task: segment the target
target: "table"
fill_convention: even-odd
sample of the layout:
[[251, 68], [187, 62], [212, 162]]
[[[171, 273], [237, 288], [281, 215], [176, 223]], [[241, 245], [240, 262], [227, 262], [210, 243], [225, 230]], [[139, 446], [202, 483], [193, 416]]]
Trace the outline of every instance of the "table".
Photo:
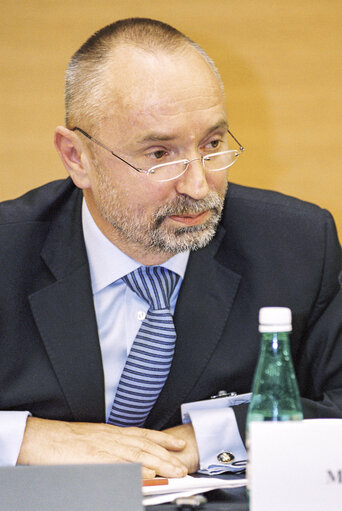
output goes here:
[[[241, 488], [213, 490], [204, 494], [208, 500], [207, 504], [200, 508], [201, 511], [248, 511], [249, 507], [247, 502], [246, 487], [241, 487]], [[176, 511], [176, 505], [171, 503], [157, 506], [148, 506], [144, 509], [147, 511]]]

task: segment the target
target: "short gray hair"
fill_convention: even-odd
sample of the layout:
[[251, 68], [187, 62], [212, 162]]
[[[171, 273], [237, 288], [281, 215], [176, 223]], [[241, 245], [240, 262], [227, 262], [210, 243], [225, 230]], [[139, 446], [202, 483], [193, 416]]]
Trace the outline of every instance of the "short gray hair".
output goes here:
[[101, 106], [105, 107], [106, 93], [110, 92], [105, 88], [104, 78], [111, 52], [115, 46], [122, 43], [137, 46], [142, 49], [151, 52], [161, 50], [172, 52], [179, 51], [190, 45], [201, 55], [213, 70], [223, 91], [222, 81], [214, 62], [200, 46], [175, 28], [161, 21], [145, 18], [130, 18], [117, 21], [104, 27], [93, 34], [76, 52], [70, 60], [66, 73], [65, 102], [65, 118], [66, 126], [71, 129], [86, 119], [87, 127], [92, 126], [98, 121], [101, 114]]

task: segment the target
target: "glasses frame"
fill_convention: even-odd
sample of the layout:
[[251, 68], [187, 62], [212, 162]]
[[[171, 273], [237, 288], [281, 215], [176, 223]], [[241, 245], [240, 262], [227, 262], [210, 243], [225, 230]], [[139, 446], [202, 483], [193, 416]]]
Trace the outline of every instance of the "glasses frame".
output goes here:
[[[111, 149], [79, 127], [76, 126], [70, 130], [74, 132], [78, 131], [94, 143], [112, 154], [113, 156], [129, 166], [136, 171], [143, 174], [148, 175], [154, 174], [158, 168], [180, 163], [184, 163], [184, 170], [178, 175], [174, 177], [155, 181], [160, 182], [164, 182], [173, 180], [177, 179], [183, 175], [187, 170], [190, 164], [191, 163], [198, 160], [201, 160], [203, 166], [205, 161], [210, 159], [211, 157], [233, 152], [236, 152], [236, 157], [240, 155], [245, 149], [227, 127], [227, 131], [228, 133], [239, 146], [239, 151], [235, 150], [229, 150], [215, 153], [211, 153], [202, 157], [193, 159], [192, 160], [184, 159], [156, 165], [147, 170], [136, 167], [112, 151]], [[215, 170], [211, 170], [210, 172], [216, 172], [221, 170], [225, 170], [234, 164], [235, 159], [231, 164], [224, 168]]]

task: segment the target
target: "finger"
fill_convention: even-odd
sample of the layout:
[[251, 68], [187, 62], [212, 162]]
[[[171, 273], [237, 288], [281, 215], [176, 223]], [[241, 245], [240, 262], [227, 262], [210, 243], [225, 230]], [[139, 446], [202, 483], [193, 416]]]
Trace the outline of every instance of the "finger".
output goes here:
[[141, 428], [134, 427], [125, 428], [125, 433], [132, 436], [137, 436], [145, 438], [169, 450], [180, 451], [184, 449], [186, 442], [182, 439], [166, 433], [159, 431], [152, 430]]
[[129, 461], [135, 461], [134, 455], [139, 452], [151, 455], [160, 462], [164, 462], [172, 467], [181, 469], [183, 474], [186, 467], [179, 459], [166, 449], [144, 437], [141, 437], [133, 435], [126, 436], [122, 435], [119, 439], [115, 439], [112, 445], [114, 446], [115, 441], [115, 453], [120, 453], [120, 455], [128, 456], [128, 453], [130, 453]]
[[150, 469], [143, 467], [142, 468], [142, 478], [145, 479], [154, 479], [156, 476], [156, 472]]
[[115, 463], [120, 462], [137, 463], [142, 464], [143, 478], [152, 479], [157, 475], [169, 478], [175, 478], [187, 476], [188, 471], [185, 465], [177, 466], [171, 463], [161, 459], [151, 454], [132, 447], [129, 448], [125, 447], [120, 450], [116, 450], [115, 455], [112, 456], [105, 452], [101, 460], [102, 463]]
[[148, 454], [151, 454], [157, 458], [183, 470], [186, 469], [186, 465], [177, 457], [171, 452], [145, 437], [132, 435], [122, 435], [118, 438], [115, 438], [116, 450], [122, 448], [123, 445], [126, 448], [133, 447], [139, 450]]
[[154, 471], [156, 475], [170, 478], [183, 477], [187, 474], [187, 469], [184, 465], [180, 467], [172, 464], [149, 453], [142, 451], [136, 451], [135, 453], [130, 451], [129, 455], [133, 454], [134, 462], [141, 463], [143, 467]]
[[146, 468], [155, 471], [156, 474], [166, 477], [184, 477], [187, 473], [187, 467], [177, 460], [173, 459], [164, 459], [152, 452], [153, 448], [150, 451], [142, 449], [141, 445], [132, 445], [122, 442], [118, 444], [113, 445], [113, 452], [115, 460], [120, 459], [127, 462], [139, 463]]

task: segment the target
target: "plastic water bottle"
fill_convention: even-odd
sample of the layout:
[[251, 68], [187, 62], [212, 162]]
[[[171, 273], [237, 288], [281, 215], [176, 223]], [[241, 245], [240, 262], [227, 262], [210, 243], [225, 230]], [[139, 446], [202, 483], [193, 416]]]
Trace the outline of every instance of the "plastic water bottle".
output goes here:
[[303, 416], [298, 386], [291, 357], [289, 334], [292, 329], [292, 317], [290, 308], [280, 307], [265, 307], [259, 310], [259, 330], [261, 334], [261, 350], [254, 378], [251, 401], [249, 406], [247, 418], [247, 428], [251, 421], [272, 421], [301, 420]]
[[[248, 432], [250, 423], [254, 421], [275, 421], [302, 420], [303, 416], [298, 386], [291, 356], [289, 334], [292, 329], [292, 316], [290, 308], [280, 307], [265, 307], [259, 310], [259, 330], [261, 334], [261, 347], [252, 389], [252, 396], [247, 415], [247, 426], [246, 437], [247, 451], [249, 447], [249, 439]], [[248, 464], [247, 462], [248, 496], [251, 489], [251, 483], [248, 476]]]

